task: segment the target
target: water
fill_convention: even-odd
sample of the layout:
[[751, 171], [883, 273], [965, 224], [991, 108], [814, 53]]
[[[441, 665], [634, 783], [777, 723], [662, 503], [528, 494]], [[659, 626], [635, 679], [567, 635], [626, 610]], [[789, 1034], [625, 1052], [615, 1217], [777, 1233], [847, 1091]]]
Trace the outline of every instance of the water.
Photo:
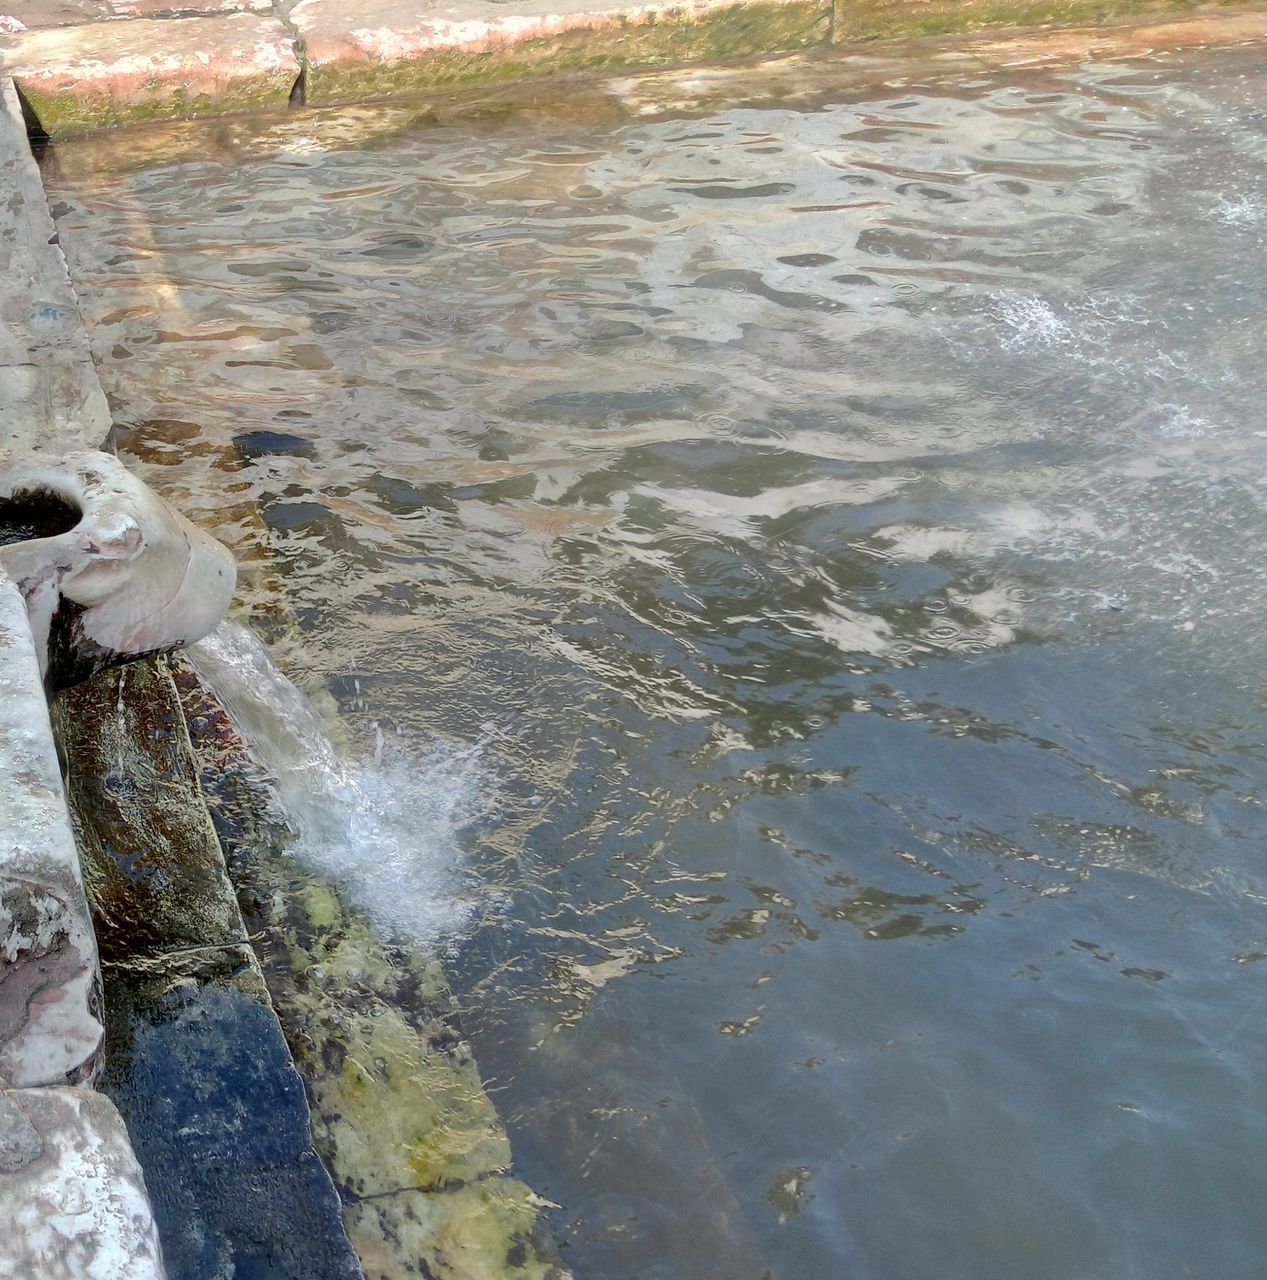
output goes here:
[[461, 840], [464, 829], [475, 824], [493, 786], [479, 777], [479, 744], [458, 750], [414, 749], [375, 725], [373, 754], [361, 763], [347, 757], [332, 740], [329, 722], [278, 668], [259, 639], [248, 628], [228, 621], [187, 651], [200, 676], [215, 690], [273, 782], [281, 816], [296, 836], [289, 852], [309, 869], [335, 882], [392, 942], [438, 945], [455, 934], [475, 915], [478, 890], [464, 873]]
[[[1262, 48], [999, 74], [908, 64], [899, 84], [832, 88], [831, 63], [778, 70], [779, 85], [813, 84], [780, 106], [754, 71], [748, 102], [644, 119], [605, 98], [436, 128], [419, 108], [370, 109], [59, 146], [45, 171], [127, 457], [239, 550], [249, 613], [273, 633], [298, 628], [303, 649], [280, 655], [289, 675], [338, 699], [356, 786], [335, 778], [325, 815], [369, 830], [309, 853], [392, 932], [442, 942], [483, 1071], [509, 1124], [520, 1173], [547, 1198], [569, 1263], [584, 1280], [1257, 1279], [1267, 1245], [1264, 783], [1265, 323], [1259, 278], [1267, 224]], [[406, 765], [374, 764], [379, 731]]]

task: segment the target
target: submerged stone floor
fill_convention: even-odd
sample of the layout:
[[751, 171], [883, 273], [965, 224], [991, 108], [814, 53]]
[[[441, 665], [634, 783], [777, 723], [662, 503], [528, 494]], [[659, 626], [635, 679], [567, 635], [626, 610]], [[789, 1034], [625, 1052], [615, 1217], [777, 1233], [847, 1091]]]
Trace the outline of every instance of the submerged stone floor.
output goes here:
[[1004, 28], [1064, 28], [1172, 15], [1188, 19], [1182, 31], [1168, 22], [1155, 26], [1155, 45], [1173, 47], [1244, 40], [1255, 18], [1217, 6], [1198, 7], [1185, 0], [358, 0], [0, 0], [0, 64], [15, 79], [34, 128], [55, 137], [116, 124], [301, 105], [326, 105], [471, 85], [501, 85], [585, 74], [611, 75], [655, 68], [725, 64], [768, 55], [887, 39], [973, 33]]

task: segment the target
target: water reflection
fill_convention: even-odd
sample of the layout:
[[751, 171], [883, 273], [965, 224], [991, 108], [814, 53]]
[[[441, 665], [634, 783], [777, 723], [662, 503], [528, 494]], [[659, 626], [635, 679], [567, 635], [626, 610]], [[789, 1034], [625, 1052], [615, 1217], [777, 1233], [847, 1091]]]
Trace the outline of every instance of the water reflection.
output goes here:
[[1260, 50], [967, 79], [912, 64], [908, 85], [670, 120], [508, 118], [463, 129], [414, 126], [405, 108], [218, 129], [212, 146], [162, 134], [148, 167], [89, 142], [57, 149], [47, 175], [126, 453], [240, 552], [257, 621], [284, 607], [305, 632], [304, 657], [366, 739], [384, 723], [417, 745], [478, 743], [498, 809], [465, 850], [486, 889], [480, 922], [452, 940], [451, 971], [528, 1180], [549, 1197], [578, 1276], [712, 1277], [1256, 1277], [1261, 1270], [1264, 1021], [1255, 960], [1265, 953], [1262, 792], [1263, 322], [1253, 264], [1264, 249]]

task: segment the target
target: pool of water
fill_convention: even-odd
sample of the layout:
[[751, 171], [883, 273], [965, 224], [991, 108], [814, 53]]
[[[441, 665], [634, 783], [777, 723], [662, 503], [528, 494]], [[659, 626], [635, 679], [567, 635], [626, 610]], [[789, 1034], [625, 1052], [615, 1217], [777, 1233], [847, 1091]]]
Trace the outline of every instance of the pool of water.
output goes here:
[[[521, 1174], [548, 1199], [565, 1258], [583, 1280], [1151, 1280], [1261, 1277], [1267, 1246], [1267, 825], [1264, 821], [1267, 322], [1261, 281], [1267, 237], [1267, 77], [1261, 47], [1008, 73], [942, 73], [914, 58], [896, 83], [835, 88], [820, 62], [814, 93], [665, 116], [585, 109], [507, 113], [439, 127], [425, 110], [396, 106], [57, 146], [44, 175], [129, 460], [239, 550], [253, 616], [304, 641], [279, 653], [291, 676], [335, 695], [392, 831], [390, 860], [349, 849], [345, 885], [391, 938], [443, 949], [483, 1071], [508, 1123]], [[416, 800], [425, 788], [445, 756], [461, 763], [460, 805]]]

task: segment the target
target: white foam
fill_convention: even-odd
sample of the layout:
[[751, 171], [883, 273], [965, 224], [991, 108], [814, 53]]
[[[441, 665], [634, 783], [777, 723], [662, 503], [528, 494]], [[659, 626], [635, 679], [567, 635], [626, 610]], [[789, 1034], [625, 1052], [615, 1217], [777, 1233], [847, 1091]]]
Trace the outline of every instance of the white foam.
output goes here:
[[1242, 194], [1230, 197], [1226, 196], [1220, 197], [1214, 211], [1214, 216], [1217, 221], [1226, 226], [1241, 229], [1249, 228], [1258, 225], [1263, 219], [1265, 210], [1263, 201], [1256, 196]]
[[309, 869], [337, 884], [385, 936], [432, 944], [450, 938], [472, 919], [476, 905], [471, 878], [464, 868], [460, 836], [476, 818], [478, 798], [484, 793], [479, 746], [457, 749], [448, 746], [418, 749], [397, 734], [377, 729], [372, 755], [355, 763], [342, 758], [331, 741], [328, 724], [298, 688], [274, 664], [262, 642], [246, 627], [228, 622], [189, 651], [192, 662], [225, 705], [258, 761], [274, 776], [280, 806], [298, 836], [290, 851]]

